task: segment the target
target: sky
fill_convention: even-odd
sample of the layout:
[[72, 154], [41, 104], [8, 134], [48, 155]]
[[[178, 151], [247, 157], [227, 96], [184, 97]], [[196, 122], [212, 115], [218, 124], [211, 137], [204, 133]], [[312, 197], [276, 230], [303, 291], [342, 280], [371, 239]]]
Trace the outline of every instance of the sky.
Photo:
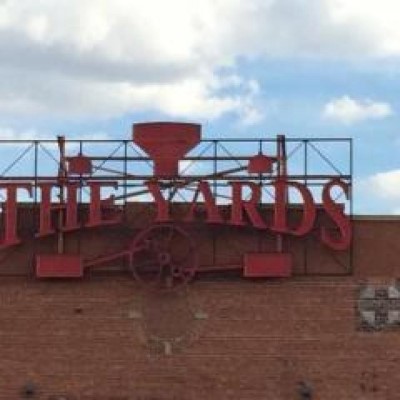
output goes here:
[[354, 139], [354, 212], [361, 214], [400, 214], [400, 128], [400, 2], [396, 0], [147, 0], [0, 0], [0, 139], [53, 138], [62, 132], [68, 138], [129, 139], [132, 123], [156, 120], [197, 122], [203, 124], [203, 137], [273, 137], [280, 132], [290, 137], [349, 137]]

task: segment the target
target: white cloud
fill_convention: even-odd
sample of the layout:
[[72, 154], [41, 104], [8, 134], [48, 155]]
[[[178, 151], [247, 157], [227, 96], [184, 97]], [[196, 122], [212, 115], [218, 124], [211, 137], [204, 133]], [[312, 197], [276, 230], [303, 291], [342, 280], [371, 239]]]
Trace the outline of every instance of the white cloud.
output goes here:
[[[48, 134], [37, 131], [33, 129], [19, 131], [12, 128], [6, 127], [0, 127], [0, 140], [25, 140], [23, 141], [44, 140], [48, 139], [52, 140], [56, 140], [57, 134]], [[66, 139], [83, 140], [107, 140], [111, 138], [107, 133], [103, 132], [95, 132], [91, 133], [77, 134], [73, 134], [66, 136]]]
[[356, 211], [359, 212], [371, 214], [391, 214], [395, 215], [400, 214], [400, 169], [395, 169], [377, 173], [356, 181], [355, 186]]
[[327, 118], [334, 119], [342, 122], [348, 124], [370, 119], [379, 119], [384, 118], [392, 114], [393, 112], [390, 104], [383, 102], [375, 102], [369, 99], [360, 100], [354, 99], [346, 95], [342, 97], [332, 100], [325, 105], [323, 111], [323, 116]]
[[[400, 3], [396, 0], [383, 0], [379, 1], [373, 0], [330, 0], [332, 17], [336, 24], [349, 24], [357, 29], [358, 33], [364, 33], [366, 39], [369, 43], [369, 47], [367, 55], [384, 56], [400, 56], [400, 27], [399, 23]], [[352, 42], [354, 38], [348, 37], [348, 41]]]
[[9, 0], [0, 3], [0, 115], [63, 115], [108, 117], [136, 111], [155, 110], [174, 117], [215, 118], [225, 113], [236, 113], [245, 124], [259, 122], [263, 114], [256, 104], [261, 90], [252, 90], [259, 85], [252, 79], [241, 76], [236, 61], [245, 58], [299, 56], [313, 57], [354, 58], [400, 56], [400, 28], [397, 17], [400, 13], [400, 3], [396, 0], [260, 0], [193, 0], [146, 0], [43, 0], [39, 2], [24, 0]]
[[174, 117], [214, 118], [228, 112], [244, 115], [248, 120], [256, 121], [257, 110], [254, 100], [257, 95], [252, 89], [253, 80], [247, 80], [229, 73], [222, 76], [215, 72], [220, 66], [231, 68], [235, 56], [221, 50], [219, 26], [220, 13], [229, 7], [224, 0], [218, 7], [209, 0], [195, 3], [178, 0], [164, 2], [151, 0], [147, 2], [120, 0], [113, 1], [73, 0], [61, 0], [56, 4], [47, 0], [35, 4], [22, 1], [8, 1], [0, 6], [0, 54], [2, 61], [0, 68], [0, 112], [7, 115], [45, 115], [51, 113], [58, 115], [109, 117], [135, 111], [156, 110]]
[[371, 176], [364, 180], [363, 185], [372, 193], [376, 196], [389, 201], [396, 201], [400, 200], [400, 169], [395, 169], [387, 171], [378, 173]]

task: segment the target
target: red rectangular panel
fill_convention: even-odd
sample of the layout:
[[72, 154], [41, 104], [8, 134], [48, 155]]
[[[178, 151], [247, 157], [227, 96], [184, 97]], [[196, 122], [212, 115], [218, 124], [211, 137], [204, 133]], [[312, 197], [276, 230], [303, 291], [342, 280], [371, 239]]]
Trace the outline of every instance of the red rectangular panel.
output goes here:
[[90, 158], [85, 156], [81, 154], [78, 155], [73, 157], [70, 157], [68, 161], [69, 161], [68, 171], [69, 173], [78, 174], [88, 174], [92, 173], [92, 163]]
[[287, 277], [291, 276], [292, 264], [292, 255], [288, 253], [248, 253], [244, 255], [244, 269], [243, 273], [244, 277]]
[[79, 255], [57, 254], [53, 254], [51, 255], [38, 255], [36, 258], [36, 277], [41, 278], [77, 278], [83, 276], [83, 269], [81, 257]]

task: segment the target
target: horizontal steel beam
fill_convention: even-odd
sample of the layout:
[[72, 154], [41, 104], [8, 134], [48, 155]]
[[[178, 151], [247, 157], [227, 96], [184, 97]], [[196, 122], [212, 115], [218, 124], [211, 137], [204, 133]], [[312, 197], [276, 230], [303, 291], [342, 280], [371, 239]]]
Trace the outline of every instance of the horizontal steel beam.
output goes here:
[[[216, 177], [208, 175], [187, 175], [176, 177], [176, 179], [169, 179], [157, 178], [152, 175], [130, 175], [126, 177], [122, 176], [108, 175], [97, 175], [85, 177], [75, 176], [69, 176], [68, 181], [76, 182], [83, 181], [102, 181], [106, 180], [119, 181], [139, 180], [144, 181], [177, 182], [184, 182], [191, 179], [195, 182], [201, 180], [213, 180], [234, 181], [239, 180], [254, 181], [265, 180], [274, 181], [278, 179], [278, 177], [265, 174], [243, 175], [236, 175], [222, 176], [217, 173]], [[338, 178], [346, 181], [351, 179], [351, 175], [331, 174], [333, 175], [289, 175], [284, 179], [295, 181], [326, 180]], [[31, 176], [9, 176], [1, 177], [0, 175], [0, 184], [11, 181], [31, 183], [35, 182], [35, 178]], [[42, 176], [38, 175], [36, 179], [38, 181], [56, 181], [58, 176]]]

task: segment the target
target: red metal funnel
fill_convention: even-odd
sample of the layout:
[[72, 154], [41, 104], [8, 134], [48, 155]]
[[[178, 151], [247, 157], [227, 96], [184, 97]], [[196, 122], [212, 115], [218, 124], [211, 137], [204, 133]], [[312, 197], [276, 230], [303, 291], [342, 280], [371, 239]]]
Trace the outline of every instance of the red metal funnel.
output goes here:
[[201, 125], [189, 123], [163, 122], [152, 122], [148, 123], [139, 123], [133, 125], [133, 141], [147, 153], [151, 157], [154, 162], [154, 176], [170, 177], [177, 176], [179, 163], [189, 151], [199, 143], [201, 138]]

